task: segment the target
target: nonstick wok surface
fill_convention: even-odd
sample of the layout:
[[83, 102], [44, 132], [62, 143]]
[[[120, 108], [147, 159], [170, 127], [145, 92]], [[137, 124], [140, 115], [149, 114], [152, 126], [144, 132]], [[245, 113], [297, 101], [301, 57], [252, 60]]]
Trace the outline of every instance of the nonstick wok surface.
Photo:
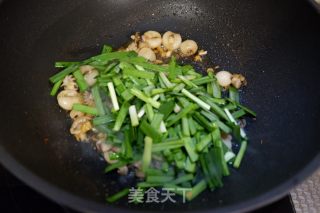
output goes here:
[[[94, 0], [90, 1], [78, 0], [61, 1], [55, 0], [27, 0], [23, 1], [9, 0], [0, 4], [0, 40], [1, 94], [0, 155], [1, 161], [7, 168], [21, 179], [50, 198], [79, 210], [88, 211], [123, 210], [128, 209], [160, 211], [197, 210], [220, 212], [243, 211], [258, 207], [281, 197], [292, 187], [316, 169], [319, 163], [320, 97], [319, 73], [320, 69], [320, 17], [307, 1], [299, 0], [258, 0], [254, 1], [220, 0], [179, 0], [175, 1], [121, 0]], [[67, 119], [67, 114], [59, 109], [55, 98], [49, 96], [50, 86], [47, 79], [58, 70], [53, 69], [53, 62], [60, 60], [79, 60], [98, 53], [103, 44], [110, 44], [116, 48], [128, 41], [130, 35], [137, 31], [143, 32], [150, 29], [162, 32], [169, 30], [181, 33], [183, 38], [191, 38], [198, 42], [199, 46], [208, 51], [209, 61], [215, 65], [220, 65], [223, 69], [241, 73], [246, 76], [249, 83], [242, 93], [242, 102], [255, 110], [258, 115], [257, 121], [250, 121], [247, 128], [250, 144], [240, 169], [232, 171], [232, 176], [225, 178], [225, 187], [211, 192], [207, 191], [190, 203], [128, 205], [126, 199], [114, 205], [104, 204], [105, 193], [114, 193], [135, 180], [129, 178], [125, 179], [114, 173], [108, 175], [102, 174], [105, 164], [89, 144], [76, 142], [68, 133], [71, 121]]]

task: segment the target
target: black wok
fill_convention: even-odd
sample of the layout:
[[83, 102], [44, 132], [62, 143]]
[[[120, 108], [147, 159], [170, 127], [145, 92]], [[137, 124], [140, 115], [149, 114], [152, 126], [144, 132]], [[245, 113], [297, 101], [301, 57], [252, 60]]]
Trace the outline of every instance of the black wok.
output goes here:
[[[0, 151], [2, 164], [22, 180], [45, 195], [58, 202], [83, 211], [95, 211], [99, 212], [134, 209], [139, 210], [167, 211], [188, 210], [222, 212], [246, 211], [262, 206], [283, 196], [288, 190], [314, 171], [319, 164], [320, 96], [319, 74], [320, 70], [320, 17], [317, 12], [306, 0], [258, 0], [254, 1], [244, 0], [197, 0], [158, 1], [126, 0], [94, 0], [90, 1], [78, 0], [61, 1], [55, 0], [27, 0], [23, 1], [9, 0], [0, 4], [0, 36], [1, 98]], [[210, 61], [228, 70], [241, 73], [246, 76], [249, 83], [242, 95], [242, 102], [258, 112], [258, 120], [249, 123], [247, 131], [251, 140], [247, 154], [240, 169], [225, 179], [225, 187], [213, 192], [205, 192], [195, 200], [186, 204], [158, 204], [128, 205], [126, 199], [114, 205], [107, 205], [104, 201], [104, 193], [112, 193], [131, 183], [130, 179], [121, 179], [114, 173], [104, 176], [103, 171], [105, 164], [91, 148], [89, 144], [78, 143], [68, 133], [70, 121], [66, 122], [66, 114], [59, 109], [55, 99], [49, 96], [50, 86], [47, 78], [57, 71], [53, 67], [53, 62], [59, 60], [79, 60], [99, 52], [102, 44], [112, 44], [115, 48], [126, 42], [131, 34], [136, 31], [145, 31], [151, 29], [162, 32], [169, 30], [180, 32], [184, 38], [191, 38], [197, 41], [202, 48], [208, 50]]]

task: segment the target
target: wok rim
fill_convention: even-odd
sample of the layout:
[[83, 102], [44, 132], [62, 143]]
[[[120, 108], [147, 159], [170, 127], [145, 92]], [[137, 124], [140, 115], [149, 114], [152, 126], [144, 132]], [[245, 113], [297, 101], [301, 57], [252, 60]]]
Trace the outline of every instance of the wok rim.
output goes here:
[[[0, 145], [0, 163], [9, 171], [21, 181], [36, 191], [55, 202], [61, 205], [63, 205], [82, 212], [104, 212], [109, 209], [112, 212], [138, 212], [136, 211], [150, 212], [149, 211], [133, 209], [120, 208], [112, 205], [104, 205], [100, 203], [82, 198], [50, 183], [33, 173], [16, 160]], [[292, 188], [300, 183], [316, 171], [320, 165], [320, 153], [318, 153], [313, 160], [312, 160], [300, 171], [285, 182], [254, 198], [249, 199], [243, 202], [238, 203], [223, 207], [219, 207], [213, 210], [217, 213], [221, 213], [244, 212], [254, 210], [278, 200], [286, 195]], [[203, 210], [195, 210], [201, 212], [212, 212], [212, 208]]]

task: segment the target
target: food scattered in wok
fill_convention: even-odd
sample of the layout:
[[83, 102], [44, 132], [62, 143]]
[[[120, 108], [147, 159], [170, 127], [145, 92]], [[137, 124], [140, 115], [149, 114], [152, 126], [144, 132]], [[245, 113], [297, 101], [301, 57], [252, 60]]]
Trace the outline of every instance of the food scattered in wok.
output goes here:
[[[186, 194], [187, 200], [191, 200], [207, 188], [213, 190], [223, 186], [223, 176], [230, 176], [230, 167], [239, 168], [248, 144], [248, 138], [244, 128], [246, 124], [244, 117], [248, 116], [255, 117], [255, 112], [240, 104], [239, 91], [247, 83], [245, 77], [240, 74], [233, 73], [214, 67], [207, 67], [205, 76], [195, 70], [193, 64], [203, 64], [207, 51], [200, 49], [197, 43], [192, 40], [183, 40], [180, 34], [169, 31], [161, 34], [155, 31], [148, 31], [143, 34], [135, 33], [127, 45], [116, 50], [105, 44], [100, 54], [78, 62], [56, 62], [54, 67], [63, 69], [49, 79], [53, 86], [50, 94], [57, 97], [57, 101], [60, 107], [68, 112], [72, 120], [70, 132], [78, 141], [94, 143], [97, 148], [107, 163], [105, 173], [117, 171], [119, 175], [126, 175], [132, 171], [138, 179], [137, 187], [141, 188], [156, 187], [165, 187], [174, 189], [186, 187], [191, 189]], [[108, 202], [113, 202], [128, 194], [127, 188], [114, 195], [107, 198]]]

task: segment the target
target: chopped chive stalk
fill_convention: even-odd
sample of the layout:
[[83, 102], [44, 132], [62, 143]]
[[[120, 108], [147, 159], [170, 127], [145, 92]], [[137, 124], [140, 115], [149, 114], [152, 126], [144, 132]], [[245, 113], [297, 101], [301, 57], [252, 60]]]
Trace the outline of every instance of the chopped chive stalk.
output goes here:
[[169, 122], [168, 120], [167, 127], [170, 127], [171, 126], [184, 117], [189, 113], [195, 110], [195, 106], [194, 104], [190, 104], [190, 105], [180, 111], [178, 114], [174, 115], [174, 116]]
[[113, 107], [114, 110], [117, 111], [120, 109], [119, 106], [116, 94], [114, 87], [113, 82], [110, 82], [107, 84], [109, 92], [111, 99], [111, 100]]
[[167, 89], [166, 85], [165, 85], [160, 77], [158, 79], [159, 84], [161, 88]]
[[186, 98], [183, 97], [179, 97], [177, 98], [179, 102], [182, 107], [186, 107], [191, 104], [190, 103]]
[[73, 105], [72, 109], [76, 111], [82, 112], [88, 114], [94, 115], [98, 115], [98, 112], [96, 108], [80, 104], [77, 103]]
[[211, 134], [207, 134], [209, 135], [204, 136], [199, 143], [197, 143], [196, 147], [197, 151], [201, 152], [205, 147], [207, 147], [212, 140], [212, 138]]
[[155, 176], [162, 176], [166, 174], [169, 174], [170, 173], [170, 175], [174, 175], [172, 174], [169, 172], [166, 173], [161, 170], [153, 168], [149, 168], [146, 172], [146, 175]]
[[157, 101], [160, 97], [159, 93], [158, 95], [156, 95], [153, 97], [151, 98], [155, 101]]
[[130, 91], [132, 94], [141, 100], [152, 105], [154, 108], [158, 108], [160, 107], [160, 103], [156, 101], [151, 98], [146, 96], [144, 93], [139, 90], [135, 88], [132, 88]]
[[151, 138], [147, 136], [146, 138], [145, 136], [144, 143], [144, 149], [142, 161], [142, 171], [146, 172], [147, 171], [149, 167], [151, 162], [152, 152], [152, 146], [153, 142], [152, 138]]
[[103, 74], [106, 74], [114, 70], [119, 68], [120, 69], [118, 65], [118, 62], [112, 62], [108, 64], [103, 72]]
[[113, 131], [119, 131], [125, 119], [127, 114], [128, 114], [129, 105], [126, 101], [125, 103], [123, 103], [119, 112], [116, 118], [115, 124], [113, 128]]
[[139, 110], [138, 114], [138, 118], [142, 118], [144, 116], [145, 112], [145, 106], [144, 106]]
[[245, 152], [247, 147], [247, 141], [242, 141], [241, 144], [240, 149], [237, 155], [236, 156], [235, 160], [233, 164], [233, 165], [235, 168], [239, 168]]
[[166, 175], [164, 176], [147, 176], [146, 181], [150, 183], [166, 183], [172, 181], [174, 178], [172, 176], [168, 176]]
[[107, 173], [114, 170], [124, 166], [127, 165], [127, 162], [123, 161], [119, 161], [113, 164], [109, 164], [105, 169], [104, 172]]
[[213, 96], [216, 98], [221, 98], [221, 89], [217, 81], [216, 80], [212, 82], [211, 81], [211, 85], [213, 90]]
[[112, 79], [113, 82], [115, 87], [116, 87], [116, 91], [119, 93], [121, 93], [125, 91], [126, 90], [125, 86], [119, 76], [113, 76]]
[[135, 96], [132, 95], [128, 89], [124, 90], [121, 94], [121, 96], [125, 101], [129, 101]]
[[143, 120], [140, 125], [140, 128], [143, 133], [148, 136], [152, 138], [155, 143], [159, 142], [161, 139], [161, 135], [159, 131], [155, 129], [145, 120]]
[[227, 115], [229, 120], [233, 123], [237, 125], [237, 122], [236, 121], [231, 114], [229, 110], [225, 108], [224, 111], [225, 111]]
[[174, 93], [175, 92], [180, 92], [185, 86], [185, 84], [183, 83], [181, 83], [177, 85], [173, 88]]
[[176, 113], [180, 112], [181, 108], [178, 104], [175, 104], [174, 109], [175, 114]]
[[93, 64], [95, 63], [93, 62], [89, 64], [99, 71], [102, 72], [104, 71], [106, 67], [102, 65], [97, 64]]
[[234, 101], [234, 102], [239, 103], [239, 93], [237, 89], [231, 86], [229, 88], [229, 98]]
[[135, 77], [131, 76], [128, 77], [134, 85], [140, 88], [144, 86], [145, 86], [141, 80]]
[[210, 105], [209, 105], [206, 103], [202, 101], [202, 100], [195, 96], [187, 90], [186, 89], [182, 89], [181, 92], [196, 103], [201, 107], [206, 110], [210, 110]]
[[191, 161], [194, 162], [196, 162], [197, 161], [199, 157], [198, 154], [197, 154], [194, 146], [192, 146], [192, 142], [191, 138], [185, 138], [185, 148], [189, 156]]
[[163, 183], [159, 182], [160, 183], [155, 183], [143, 182], [139, 182], [138, 184], [137, 182], [137, 187], [144, 188], [158, 187], [163, 185]]
[[72, 65], [76, 65], [80, 63], [76, 62], [72, 62], [58, 61], [60, 62], [55, 62], [55, 68], [64, 68], [68, 67]]
[[238, 104], [236, 105], [245, 111], [249, 114], [250, 114], [255, 117], [257, 116], [255, 112], [248, 108], [240, 104]]
[[187, 117], [183, 117], [182, 120], [182, 131], [183, 135], [187, 137], [190, 136], [189, 124], [188, 119]]
[[167, 132], [167, 130], [164, 122], [162, 121], [161, 120], [160, 127], [160, 132], [163, 133]]
[[60, 80], [64, 79], [65, 77], [66, 76], [72, 73], [77, 70], [79, 66], [75, 64], [76, 65], [72, 65], [68, 67], [56, 74], [50, 77], [49, 79], [51, 83], [55, 83], [59, 81]]
[[190, 129], [190, 135], [193, 135], [191, 136], [195, 135], [197, 131], [195, 122], [191, 116], [188, 118], [189, 131]]
[[[229, 119], [233, 124], [234, 122], [234, 125], [239, 126], [237, 123], [237, 122], [232, 115], [229, 110], [225, 108], [224, 110], [226, 113]], [[246, 134], [244, 130], [243, 129], [239, 127], [240, 129], [240, 134], [242, 138], [246, 138]]]
[[214, 81], [214, 78], [213, 78], [209, 76], [205, 76], [205, 77], [198, 78], [191, 81], [193, 84], [198, 85], [206, 84]]
[[163, 172], [168, 173], [170, 171], [174, 171], [171, 169], [169, 169], [169, 163], [168, 162], [164, 162], [163, 161], [162, 166], [161, 168]]
[[185, 141], [182, 139], [178, 139], [180, 140], [176, 140], [168, 142], [164, 142], [156, 144], [154, 144], [152, 148], [152, 152], [158, 152], [166, 150], [174, 149], [182, 147], [185, 145]]
[[112, 203], [113, 203], [120, 199], [128, 194], [129, 194], [129, 188], [126, 188], [122, 190], [111, 196], [109, 196], [106, 198], [107, 202]]
[[173, 184], [181, 184], [181, 183], [193, 180], [194, 176], [193, 174], [186, 174], [188, 175], [184, 175], [180, 177], [179, 177], [173, 181]]
[[232, 133], [236, 140], [241, 141], [242, 140], [241, 136], [241, 132], [240, 127], [241, 126], [233, 124], [232, 127]]
[[227, 151], [224, 155], [224, 158], [226, 162], [228, 162], [233, 159], [236, 155], [231, 151]]
[[110, 152], [109, 155], [109, 159], [112, 160], [119, 160], [119, 156], [120, 158], [119, 154], [118, 154], [114, 152]]
[[160, 99], [161, 101], [165, 101], [165, 99], [166, 99], [164, 94], [160, 94]]
[[207, 102], [209, 106], [210, 105], [212, 111], [218, 115], [220, 117], [226, 120], [229, 120], [226, 114], [223, 110], [222, 108], [221, 108], [215, 103], [214, 102], [212, 99], [206, 97], [202, 97], [202, 99], [206, 101], [206, 104]]
[[218, 158], [216, 154], [214, 149], [212, 149], [204, 156], [206, 157], [206, 161], [208, 164], [208, 171], [211, 179], [215, 185], [217, 187], [221, 187], [223, 186], [222, 179], [222, 172], [220, 158]]
[[155, 95], [164, 93], [170, 91], [169, 89], [161, 88], [156, 88], [151, 90], [151, 95]]
[[112, 52], [112, 47], [108, 45], [103, 45], [103, 47], [101, 53], [104, 54], [104, 53], [108, 53]]
[[175, 86], [175, 84], [171, 83], [167, 77], [166, 77], [165, 73], [161, 72], [160, 74], [159, 72], [159, 76], [160, 78], [167, 88], [171, 88]]
[[211, 101], [219, 105], [225, 105], [226, 104], [226, 100], [221, 98], [210, 98]]
[[197, 88], [199, 87], [190, 81], [185, 77], [181, 75], [179, 75], [178, 78], [182, 80], [184, 84], [185, 84], [190, 87]]
[[213, 96], [213, 88], [212, 83], [208, 83], [206, 86], [206, 90], [208, 95]]
[[236, 106], [237, 106], [242, 109], [247, 113], [253, 116], [254, 117], [256, 117], [256, 113], [250, 109], [244, 106], [239, 103], [235, 102], [230, 99], [227, 99], [234, 105], [236, 105], [235, 107], [236, 109]]
[[171, 100], [173, 101], [170, 101], [162, 102], [161, 106], [159, 107], [159, 111], [162, 115], [163, 113], [163, 119], [165, 120], [170, 114], [173, 110], [176, 104], [175, 105], [175, 101]]
[[214, 142], [214, 147], [215, 155], [219, 162], [222, 170], [222, 174], [225, 176], [231, 175], [228, 168], [226, 160], [225, 162], [223, 147], [221, 138], [221, 134], [219, 130], [216, 125], [216, 129], [211, 133], [213, 142]]
[[215, 183], [211, 177], [210, 173], [209, 175], [208, 163], [205, 158], [204, 154], [202, 154], [199, 159], [200, 161], [201, 168], [204, 175], [205, 179], [208, 184], [209, 187], [212, 191], [215, 187]]
[[154, 79], [155, 75], [155, 73], [147, 71], [138, 70], [132, 69], [123, 69], [123, 74], [129, 76], [142, 78], [147, 79]]
[[147, 117], [150, 123], [151, 122], [152, 122], [154, 116], [154, 112], [152, 106], [151, 105], [147, 103], [146, 105], [145, 103], [145, 108], [144, 106], [147, 116]]
[[212, 123], [211, 123], [204, 117], [198, 112], [196, 112], [192, 115], [194, 115], [194, 117], [202, 126], [203, 127], [205, 128], [210, 132], [214, 130]]
[[[138, 65], [133, 65], [135, 66], [137, 70], [141, 71], [145, 71], [145, 70], [142, 66]], [[149, 84], [149, 83], [148, 82], [148, 84]]]
[[225, 133], [231, 133], [232, 129], [224, 123], [219, 120], [215, 121], [220, 129]]
[[182, 76], [185, 80], [190, 81], [196, 78], [197, 77], [192, 74], [187, 75], [186, 73], [186, 75], [178, 75], [178, 78], [172, 80], [172, 82], [177, 83], [181, 83], [186, 84], [181, 78], [180, 80], [180, 76]]
[[210, 121], [217, 121], [218, 119], [218, 117], [213, 113], [209, 111], [200, 110], [202, 111], [200, 113]]
[[194, 163], [190, 160], [189, 156], [186, 160], [185, 166], [185, 170], [188, 172], [193, 173], [196, 171], [196, 163]]
[[[190, 65], [179, 65], [173, 56], [168, 65], [153, 64], [133, 51], [127, 52], [113, 51], [110, 46], [104, 45], [101, 54], [79, 62], [56, 62], [55, 66], [63, 70], [49, 78], [50, 82], [54, 84], [51, 93], [52, 97], [56, 94], [66, 75], [74, 74], [81, 93], [89, 88], [79, 68], [83, 65], [90, 65], [99, 71], [96, 84], [89, 86], [94, 100], [94, 107], [80, 104], [74, 104], [73, 109], [93, 115], [92, 123], [98, 131], [107, 134], [110, 143], [122, 149], [118, 152], [105, 153], [104, 157], [117, 162], [104, 168], [106, 173], [141, 160], [142, 165], [140, 171], [146, 176], [145, 180], [136, 185], [143, 190], [148, 187], [172, 187], [173, 191], [191, 200], [208, 187], [212, 190], [223, 186], [223, 177], [229, 175], [228, 163], [237, 168], [239, 167], [247, 147], [248, 140], [244, 131], [238, 123], [240, 118], [246, 115], [257, 116], [254, 112], [239, 103], [239, 93], [237, 89], [231, 86], [227, 93], [223, 92], [213, 73], [209, 72], [207, 76], [203, 76]], [[221, 134], [230, 134], [242, 144], [237, 155], [223, 143], [221, 138]], [[109, 202], [114, 202], [127, 194], [131, 191], [127, 188], [105, 199]], [[113, 110], [110, 110], [106, 102], [110, 98]], [[151, 164], [152, 160], [158, 163], [152, 168]]]
[[76, 80], [77, 84], [78, 85], [81, 92], [86, 90], [88, 87], [88, 86], [85, 80], [83, 75], [80, 70], [75, 70], [77, 71], [73, 72], [73, 74]]
[[164, 116], [162, 115], [164, 114], [157, 113], [155, 114], [154, 114], [151, 124], [151, 126], [157, 130], [160, 130], [160, 125], [162, 121]]
[[139, 119], [137, 114], [136, 107], [135, 105], [131, 105], [129, 108], [129, 112], [131, 123], [132, 126], [134, 127], [139, 125]]
[[62, 83], [62, 80], [60, 80], [56, 82], [53, 87], [50, 93], [51, 96], [55, 96], [59, 89]]
[[96, 84], [94, 87], [93, 85], [92, 92], [93, 97], [95, 104], [95, 105], [97, 109], [98, 113], [100, 116], [105, 115], [105, 111], [102, 101], [100, 94], [99, 88]]
[[243, 109], [239, 109], [241, 110], [238, 110], [232, 113], [232, 116], [236, 119], [237, 119], [245, 115], [246, 113]]
[[107, 64], [109, 61], [117, 59], [119, 60], [127, 58], [136, 53], [130, 52], [108, 52], [106, 53], [105, 53], [91, 57], [90, 60], [98, 62], [102, 64]]
[[169, 74], [169, 78], [171, 79], [175, 79], [178, 73], [176, 67], [176, 60], [174, 56], [172, 57], [171, 58], [171, 59], [169, 63], [169, 70], [168, 68]]
[[238, 108], [236, 104], [232, 103], [230, 103], [225, 106], [223, 107], [229, 110], [236, 110]]
[[195, 198], [196, 197], [207, 188], [207, 184], [205, 180], [201, 180], [200, 182], [193, 187], [191, 191], [186, 192], [186, 197], [188, 201], [189, 199], [189, 201]]
[[166, 72], [168, 71], [168, 67], [167, 66], [163, 66], [150, 63], [147, 62], [144, 58], [140, 57], [135, 57], [127, 58], [129, 57], [125, 57], [120, 59], [122, 61], [136, 65], [143, 67], [145, 69], [160, 72]]
[[93, 124], [94, 126], [98, 126], [104, 124], [110, 123], [114, 121], [114, 118], [112, 116], [108, 115], [102, 115], [104, 116], [99, 116], [94, 118], [93, 120]]

